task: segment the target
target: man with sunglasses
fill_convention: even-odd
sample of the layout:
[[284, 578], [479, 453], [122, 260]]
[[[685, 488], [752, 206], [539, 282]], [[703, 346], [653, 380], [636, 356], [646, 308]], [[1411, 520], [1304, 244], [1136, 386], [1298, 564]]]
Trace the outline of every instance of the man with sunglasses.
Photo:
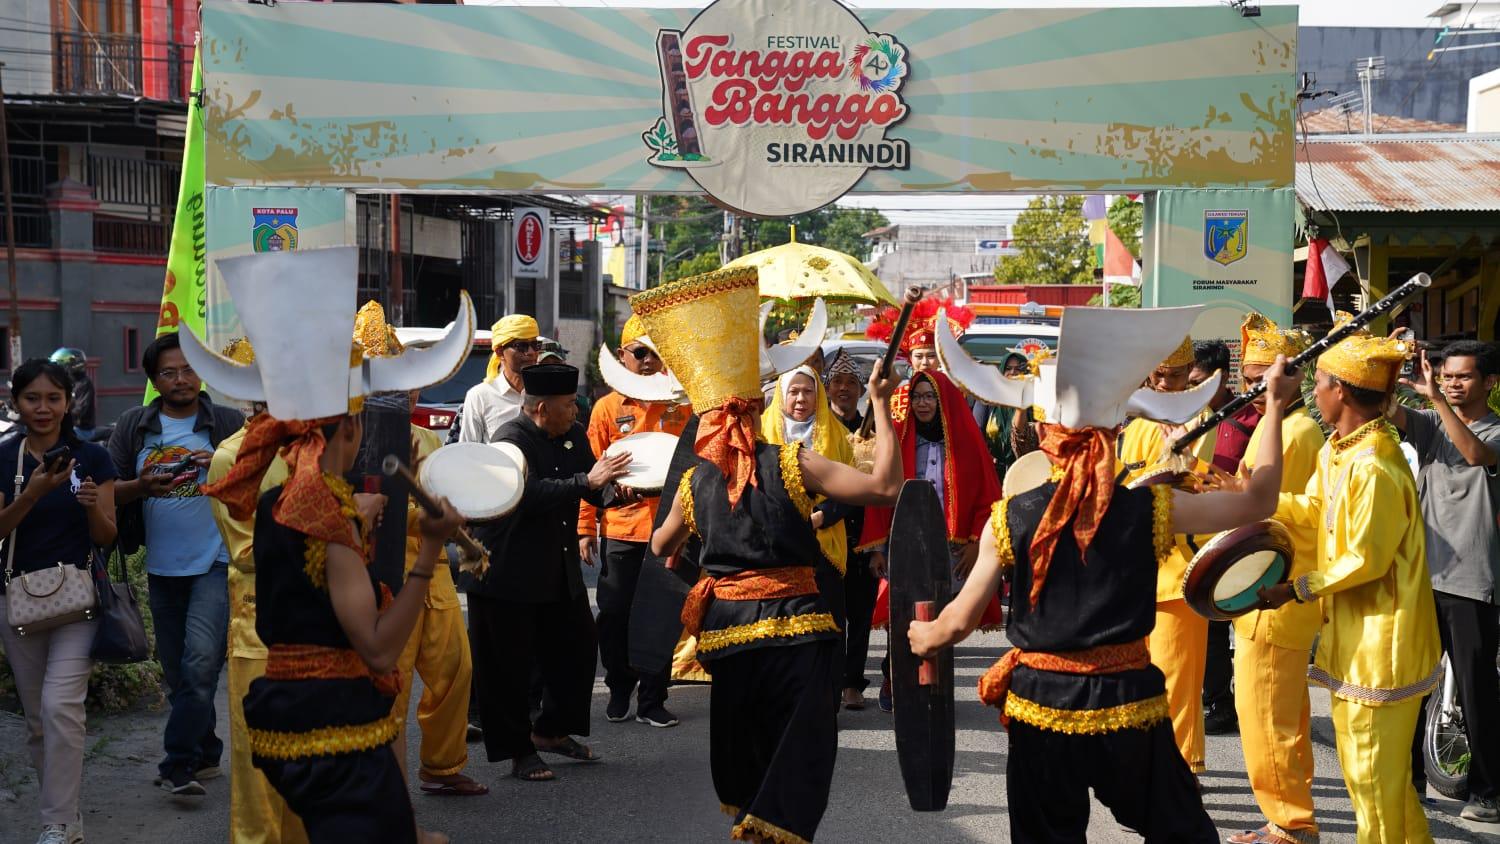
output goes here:
[[[637, 694], [636, 722], [659, 728], [675, 726], [679, 720], [666, 709], [668, 676], [638, 673], [629, 665], [628, 649], [630, 612], [660, 498], [652, 496], [624, 506], [601, 510], [582, 500], [578, 525], [579, 555], [589, 565], [602, 558], [597, 594], [599, 651], [610, 696], [605, 715], [610, 722], [623, 722], [629, 717], [631, 693]], [[602, 457], [613, 442], [632, 434], [658, 430], [679, 436], [691, 415], [691, 409], [670, 404], [641, 402], [612, 391], [595, 403], [586, 434], [596, 457]], [[654, 375], [665, 367], [643, 331], [640, 319], [632, 315], [623, 328], [618, 355], [622, 365], [635, 374]]]
[[537, 320], [526, 314], [511, 314], [496, 322], [491, 329], [492, 354], [485, 380], [471, 388], [466, 395], [459, 421], [459, 441], [489, 443], [497, 441], [500, 429], [506, 422], [521, 416], [523, 387], [520, 372], [536, 363], [542, 347]]

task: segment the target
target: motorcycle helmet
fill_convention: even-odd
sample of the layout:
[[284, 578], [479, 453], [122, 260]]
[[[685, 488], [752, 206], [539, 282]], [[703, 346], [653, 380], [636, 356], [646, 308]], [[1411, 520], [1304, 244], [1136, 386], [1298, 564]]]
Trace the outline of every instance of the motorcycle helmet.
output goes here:
[[87, 357], [83, 350], [70, 347], [62, 347], [54, 351], [50, 357], [50, 361], [64, 367], [72, 375], [77, 376], [85, 371]]

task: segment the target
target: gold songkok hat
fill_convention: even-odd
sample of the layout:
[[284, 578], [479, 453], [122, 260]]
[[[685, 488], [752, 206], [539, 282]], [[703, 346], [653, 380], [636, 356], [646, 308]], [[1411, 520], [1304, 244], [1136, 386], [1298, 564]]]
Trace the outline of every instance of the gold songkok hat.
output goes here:
[[384, 310], [378, 301], [370, 300], [363, 305], [356, 314], [353, 339], [360, 347], [364, 355], [370, 357], [392, 357], [400, 355], [405, 349], [386, 320]]
[[1161, 368], [1168, 368], [1175, 369], [1191, 365], [1195, 360], [1192, 336], [1185, 336], [1181, 344], [1166, 358], [1157, 366]]
[[238, 337], [231, 340], [224, 348], [221, 353], [223, 357], [242, 365], [249, 365], [255, 363], [255, 355], [253, 347], [248, 339], [244, 337]]
[[[1352, 386], [1387, 393], [1395, 387], [1402, 366], [1414, 350], [1410, 343], [1373, 335], [1361, 329], [1333, 346], [1318, 358], [1317, 368]], [[1335, 329], [1353, 318], [1343, 311], [1335, 314]]]
[[638, 294], [631, 299], [631, 307], [654, 342], [664, 362], [682, 386], [695, 409], [703, 411], [721, 407], [731, 399], [758, 400], [762, 398], [759, 360], [761, 340], [758, 324], [758, 274], [753, 267], [727, 269], [685, 278]]
[[646, 333], [641, 320], [638, 315], [633, 314], [626, 322], [622, 330], [620, 344], [622, 348], [631, 344], [637, 341]]
[[1289, 360], [1309, 347], [1313, 339], [1301, 329], [1282, 329], [1260, 313], [1250, 312], [1241, 327], [1241, 364], [1271, 366], [1279, 354]]

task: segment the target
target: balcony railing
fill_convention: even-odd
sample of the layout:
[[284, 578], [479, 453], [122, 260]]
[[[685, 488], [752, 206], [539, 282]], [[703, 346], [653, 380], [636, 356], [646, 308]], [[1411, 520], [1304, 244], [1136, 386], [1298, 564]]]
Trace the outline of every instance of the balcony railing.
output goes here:
[[139, 220], [96, 213], [93, 219], [95, 252], [148, 256], [166, 258], [171, 231], [172, 220]]
[[58, 93], [139, 95], [142, 91], [142, 50], [139, 36], [96, 34], [85, 32], [55, 32], [54, 37], [54, 84]]

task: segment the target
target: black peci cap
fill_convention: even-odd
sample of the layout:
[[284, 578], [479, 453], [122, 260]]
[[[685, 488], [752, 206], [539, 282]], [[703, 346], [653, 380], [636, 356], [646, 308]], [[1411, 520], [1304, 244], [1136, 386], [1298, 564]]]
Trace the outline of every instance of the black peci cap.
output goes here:
[[579, 371], [577, 367], [565, 364], [539, 364], [522, 369], [521, 374], [525, 393], [534, 396], [553, 396], [572, 395], [576, 393], [579, 380]]

